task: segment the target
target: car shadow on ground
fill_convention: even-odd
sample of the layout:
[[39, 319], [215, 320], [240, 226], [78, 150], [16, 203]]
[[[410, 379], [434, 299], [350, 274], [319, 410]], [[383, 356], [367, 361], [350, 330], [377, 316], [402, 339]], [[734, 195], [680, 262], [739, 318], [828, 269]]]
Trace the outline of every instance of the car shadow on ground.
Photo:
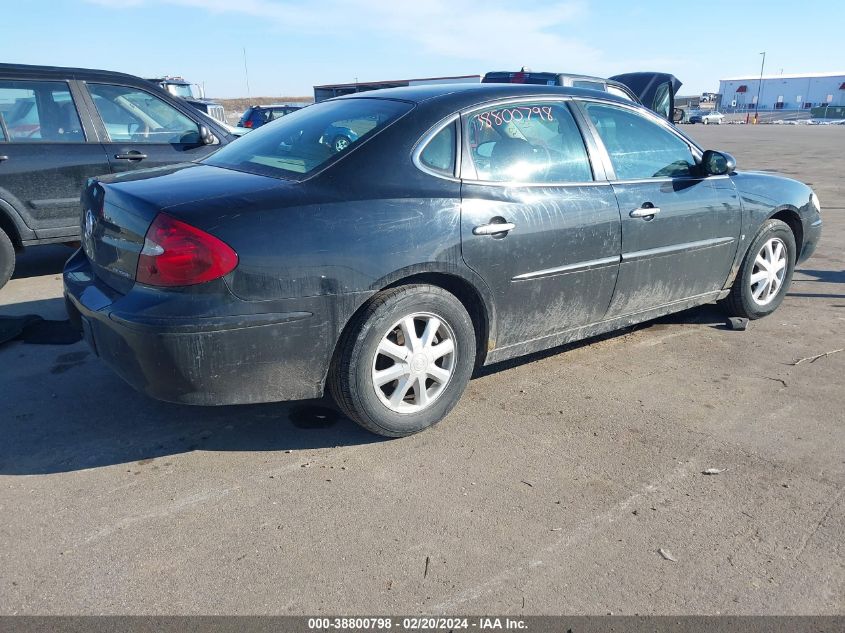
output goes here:
[[592, 345], [597, 342], [622, 337], [636, 331], [645, 330], [652, 328], [664, 328], [670, 325], [684, 325], [707, 326], [717, 329], [730, 330], [725, 315], [716, 304], [707, 304], [669, 315], [663, 317], [611, 332], [516, 358], [497, 363], [477, 369], [473, 377], [478, 378], [554, 356]]
[[820, 282], [845, 284], [845, 270], [840, 271], [832, 270], [824, 270], [796, 269], [794, 273], [809, 276], [815, 279], [803, 280], [799, 280], [802, 281]]
[[[329, 399], [281, 403], [218, 407], [195, 407], [158, 402], [134, 391], [98, 360], [82, 342], [69, 346], [38, 346], [54, 359], [36, 361], [44, 366], [34, 393], [22, 398], [14, 391], [18, 387], [5, 371], [0, 376], [0, 435], [0, 475], [32, 475], [65, 472], [114, 465], [195, 451], [274, 451], [311, 449], [375, 443], [385, 440], [360, 428], [336, 409]], [[478, 369], [473, 378], [479, 378], [641, 330], [671, 326], [704, 326], [728, 330], [723, 312], [712, 303], [621, 330]], [[63, 315], [63, 301], [59, 298], [0, 307], [0, 313]], [[0, 346], [0, 367], [14, 362], [20, 356], [21, 341]], [[800, 271], [818, 277], [820, 281], [839, 282], [841, 273], [822, 271]]]
[[[375, 443], [385, 439], [370, 433], [341, 414], [328, 399], [221, 407], [198, 407], [158, 402], [134, 390], [102, 363], [83, 342], [64, 345], [28, 344], [18, 340], [0, 346], [0, 447], [0, 475], [34, 475], [76, 471], [198, 451], [289, 451]], [[65, 315], [62, 298], [0, 306], [0, 315], [38, 314], [55, 320]]]
[[58, 275], [62, 273], [65, 263], [76, 249], [62, 244], [51, 244], [28, 248], [17, 258], [12, 279], [23, 279], [48, 275]]

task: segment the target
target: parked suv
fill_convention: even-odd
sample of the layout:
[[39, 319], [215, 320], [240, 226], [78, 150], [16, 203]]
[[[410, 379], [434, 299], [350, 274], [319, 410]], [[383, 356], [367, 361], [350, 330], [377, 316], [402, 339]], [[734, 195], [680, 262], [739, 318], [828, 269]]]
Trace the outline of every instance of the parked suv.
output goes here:
[[243, 114], [237, 125], [244, 128], [254, 129], [281, 117], [301, 109], [303, 105], [276, 104], [271, 105], [255, 105], [248, 108]]
[[222, 125], [142, 78], [109, 71], [7, 64], [0, 64], [0, 288], [6, 283], [13, 272], [16, 254], [26, 247], [48, 243], [77, 241], [80, 235], [79, 206], [80, 192], [88, 177], [104, 174], [191, 161], [201, 158], [235, 138]]

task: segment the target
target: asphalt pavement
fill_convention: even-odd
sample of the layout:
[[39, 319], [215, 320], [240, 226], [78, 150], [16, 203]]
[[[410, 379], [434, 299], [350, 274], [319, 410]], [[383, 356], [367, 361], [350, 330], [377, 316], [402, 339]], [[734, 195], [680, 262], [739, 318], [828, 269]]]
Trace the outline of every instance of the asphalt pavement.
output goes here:
[[[815, 357], [845, 347], [845, 127], [761, 126], [684, 126], [707, 147], [734, 152], [739, 168], [775, 170], [812, 184], [823, 204], [824, 235], [816, 256], [800, 266], [785, 302], [773, 316], [750, 324], [746, 332], [728, 330], [715, 306], [706, 306], [608, 336], [497, 366], [473, 380], [455, 411], [438, 427], [410, 438], [388, 441], [369, 434], [318, 401], [219, 408], [196, 408], [158, 403], [131, 390], [81, 343], [66, 346], [11, 343], [0, 347], [0, 614], [416, 614], [718, 614], [842, 614], [845, 601], [845, 352]], [[70, 249], [54, 246], [31, 249], [21, 260], [15, 278], [0, 293], [0, 314], [38, 314], [51, 319], [64, 319], [60, 271]]]

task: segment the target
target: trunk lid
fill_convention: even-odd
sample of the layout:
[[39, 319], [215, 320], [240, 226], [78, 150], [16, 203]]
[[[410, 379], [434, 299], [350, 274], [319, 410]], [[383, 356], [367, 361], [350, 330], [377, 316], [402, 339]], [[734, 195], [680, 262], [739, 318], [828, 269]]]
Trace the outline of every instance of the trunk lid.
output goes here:
[[[284, 181], [203, 165], [189, 164], [126, 173], [91, 179], [83, 192], [81, 224], [82, 246], [95, 274], [110, 287], [123, 294], [127, 293], [135, 283], [138, 261], [144, 245], [146, 233], [156, 216], [173, 208], [173, 216], [183, 216], [174, 207], [207, 201], [210, 207], [214, 199], [284, 186]], [[196, 220], [206, 226], [214, 224], [214, 218], [185, 218], [190, 225]]]

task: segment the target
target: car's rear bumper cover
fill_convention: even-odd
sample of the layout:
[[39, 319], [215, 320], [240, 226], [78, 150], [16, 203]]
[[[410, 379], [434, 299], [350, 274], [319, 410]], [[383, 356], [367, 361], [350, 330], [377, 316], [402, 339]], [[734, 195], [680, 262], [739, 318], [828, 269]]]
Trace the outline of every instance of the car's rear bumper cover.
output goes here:
[[288, 311], [208, 316], [189, 315], [173, 317], [144, 314], [128, 296], [115, 293], [92, 274], [87, 259], [79, 254], [68, 262], [64, 275], [66, 301], [71, 319], [79, 323], [90, 346], [115, 372], [136, 389], [156, 399], [186, 404], [203, 405], [241, 404], [321, 397], [331, 352], [324, 313], [327, 297], [300, 299], [301, 309]]

